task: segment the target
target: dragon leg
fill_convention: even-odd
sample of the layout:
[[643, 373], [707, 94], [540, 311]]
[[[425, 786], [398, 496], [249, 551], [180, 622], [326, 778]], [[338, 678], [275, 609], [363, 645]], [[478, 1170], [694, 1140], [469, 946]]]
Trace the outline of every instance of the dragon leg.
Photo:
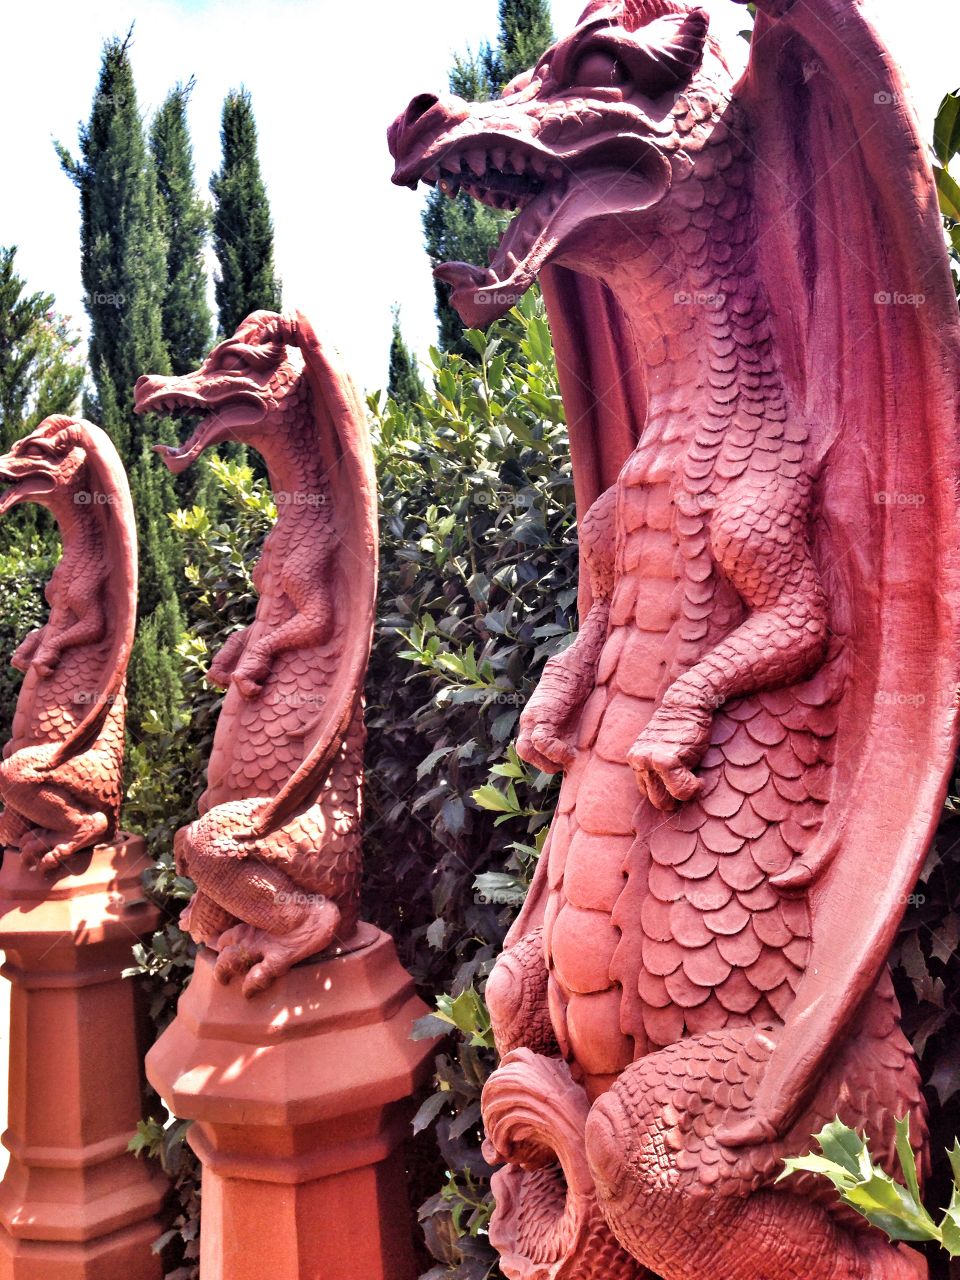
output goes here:
[[188, 933], [198, 942], [215, 948], [219, 937], [228, 929], [238, 923], [237, 919], [224, 909], [212, 898], [198, 889], [180, 916], [179, 925], [182, 930]]
[[56, 871], [73, 854], [94, 844], [109, 829], [109, 818], [102, 810], [85, 808], [69, 790], [54, 783], [49, 773], [35, 769], [25, 757], [29, 753], [21, 751], [0, 765], [0, 788], [5, 804], [15, 809], [22, 821], [17, 845], [25, 862], [46, 872]]
[[216, 810], [177, 833], [175, 848], [178, 863], [195, 882], [199, 892], [238, 922], [223, 931], [215, 942], [197, 933], [202, 929], [199, 917], [194, 937], [209, 943], [219, 954], [214, 975], [224, 984], [243, 973], [243, 993], [248, 997], [265, 988], [295, 964], [326, 949], [335, 940], [341, 919], [339, 907], [322, 893], [307, 893], [282, 869], [257, 856], [253, 845], [246, 857], [221, 826]]
[[921, 1119], [914, 1127], [914, 1142], [923, 1141], [922, 1102], [909, 1046], [898, 1029], [887, 1026], [892, 998], [880, 989], [857, 1033], [852, 1035], [821, 1082], [809, 1108], [780, 1140], [748, 1147], [723, 1146], [721, 1130], [748, 1109], [781, 1028], [731, 1028], [683, 1041], [634, 1062], [594, 1105], [586, 1125], [587, 1156], [604, 1216], [623, 1246], [665, 1280], [700, 1280], [707, 1272], [718, 1280], [923, 1280], [926, 1265], [915, 1251], [895, 1247], [839, 1202], [830, 1183], [811, 1174], [797, 1175], [774, 1187], [784, 1157], [810, 1150], [812, 1135], [837, 1114], [849, 1125], [866, 1130], [878, 1160], [893, 1169], [893, 1116], [911, 1111]]
[[491, 1016], [496, 1048], [502, 1057], [515, 1048], [523, 1047], [548, 1056], [557, 1056], [559, 1052], [554, 1034], [547, 1002], [548, 976], [543, 947], [542, 928], [523, 935], [518, 942], [499, 957], [487, 982], [484, 996]]
[[590, 1108], [585, 1091], [573, 1080], [566, 1063], [521, 1049], [509, 1054], [485, 1085], [482, 1102], [487, 1141], [484, 1149], [488, 1159], [509, 1161], [491, 1180], [497, 1205], [490, 1223], [490, 1240], [500, 1253], [500, 1266], [509, 1280], [654, 1280], [643, 1266], [618, 1244], [600, 1210], [585, 1153], [584, 1128]]

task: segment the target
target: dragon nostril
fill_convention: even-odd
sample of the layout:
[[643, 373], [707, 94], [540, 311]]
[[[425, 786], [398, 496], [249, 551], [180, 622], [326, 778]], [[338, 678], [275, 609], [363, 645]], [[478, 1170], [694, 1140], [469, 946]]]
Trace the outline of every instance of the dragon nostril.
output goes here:
[[407, 107], [404, 117], [404, 127], [410, 127], [423, 117], [431, 108], [439, 102], [439, 98], [435, 94], [424, 93], [413, 98]]

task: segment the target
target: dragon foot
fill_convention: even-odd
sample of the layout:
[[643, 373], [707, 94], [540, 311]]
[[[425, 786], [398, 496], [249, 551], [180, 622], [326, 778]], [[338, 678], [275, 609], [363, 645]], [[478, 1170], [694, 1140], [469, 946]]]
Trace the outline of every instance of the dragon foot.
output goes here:
[[21, 838], [19, 849], [24, 865], [31, 869], [37, 868], [46, 875], [52, 875], [62, 869], [74, 854], [92, 847], [106, 831], [108, 824], [106, 816], [99, 812], [80, 817], [67, 839], [63, 839], [63, 833], [35, 826]]
[[219, 953], [215, 968], [215, 979], [226, 985], [236, 976], [244, 974], [242, 992], [248, 998], [265, 989], [299, 962], [324, 951], [333, 940], [340, 922], [340, 910], [327, 899], [306, 904], [299, 922], [281, 935], [241, 922], [228, 929], [219, 937], [216, 947]]

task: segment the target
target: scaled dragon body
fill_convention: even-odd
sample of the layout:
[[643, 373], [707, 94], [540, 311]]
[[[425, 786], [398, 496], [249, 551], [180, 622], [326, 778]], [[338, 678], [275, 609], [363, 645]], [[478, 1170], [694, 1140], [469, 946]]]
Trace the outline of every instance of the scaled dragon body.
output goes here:
[[[201, 424], [182, 448], [158, 447], [170, 469], [180, 472], [212, 444], [239, 440], [262, 454], [279, 514], [252, 575], [260, 596], [253, 625], [232, 635], [211, 664], [207, 678], [228, 690], [218, 722], [199, 819], [176, 833], [177, 864], [198, 886], [183, 921], [195, 939], [219, 951], [216, 974], [223, 981], [242, 973], [244, 994], [253, 995], [302, 959], [349, 940], [357, 922], [360, 863], [360, 796], [363, 738], [361, 692], [371, 638], [376, 567], [375, 486], [363, 412], [348, 378], [323, 354], [307, 320], [257, 311], [210, 354], [197, 372], [180, 377], [141, 377], [136, 386], [136, 411], [202, 413]], [[287, 345], [300, 349], [304, 362], [295, 364]]]
[[46, 624], [28, 634], [10, 660], [25, 675], [0, 771], [0, 794], [5, 804], [0, 824], [0, 844], [19, 851], [25, 862], [55, 873], [72, 857], [117, 834], [122, 791], [126, 671], [133, 640], [136, 611], [137, 567], [135, 523], [127, 482], [116, 450], [104, 431], [86, 422], [51, 416], [0, 459], [0, 515], [26, 500], [45, 506], [57, 521], [63, 544], [62, 556], [45, 589], [50, 611]]
[[[489, 1153], [508, 1164], [494, 1178], [498, 1208], [490, 1229], [508, 1275], [537, 1280], [661, 1275], [666, 1280], [861, 1280], [921, 1275], [923, 1265], [836, 1208], [832, 1191], [807, 1178], [773, 1186], [784, 1156], [809, 1148], [810, 1135], [836, 1114], [869, 1133], [880, 1160], [893, 1161], [893, 1118], [909, 1110], [918, 1149], [926, 1131], [917, 1073], [883, 962], [938, 814], [956, 737], [958, 649], [957, 509], [958, 325], [929, 171], [893, 67], [853, 0], [761, 6], [747, 76], [734, 87], [702, 11], [667, 0], [591, 4], [576, 29], [490, 104], [419, 95], [390, 130], [399, 184], [426, 180], [518, 212], [488, 268], [452, 263], [438, 269], [466, 321], [478, 325], [503, 314], [539, 274], [554, 328], [581, 512], [581, 629], [573, 646], [551, 662], [522, 718], [518, 752], [541, 769], [565, 772], [557, 813], [528, 901], [486, 988], [502, 1063], [484, 1092]], [[885, 307], [883, 291], [909, 285], [924, 309]]]

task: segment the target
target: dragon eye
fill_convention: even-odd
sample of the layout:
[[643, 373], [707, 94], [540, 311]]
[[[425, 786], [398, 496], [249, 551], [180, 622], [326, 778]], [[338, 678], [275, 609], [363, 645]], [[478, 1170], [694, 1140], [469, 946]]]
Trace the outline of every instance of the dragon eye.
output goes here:
[[574, 70], [573, 83], [582, 86], [619, 86], [629, 81], [629, 74], [623, 62], [612, 53], [599, 49], [585, 51], [578, 60]]
[[226, 351], [220, 358], [218, 362], [219, 368], [226, 371], [237, 371], [242, 370], [245, 366], [244, 361], [237, 355]]

